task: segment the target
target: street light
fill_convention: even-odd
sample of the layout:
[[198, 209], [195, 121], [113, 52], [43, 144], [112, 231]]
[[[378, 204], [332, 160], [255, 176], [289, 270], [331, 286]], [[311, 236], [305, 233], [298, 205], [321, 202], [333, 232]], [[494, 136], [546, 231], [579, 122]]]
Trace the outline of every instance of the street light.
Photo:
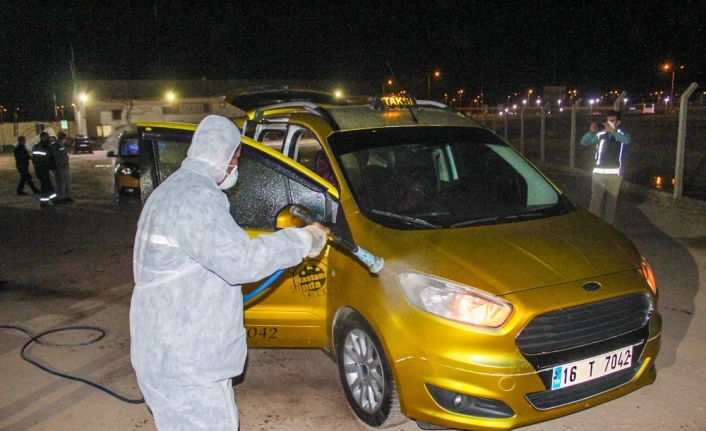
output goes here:
[[430, 84], [432, 75], [436, 78], [440, 77], [440, 71], [433, 71], [433, 72], [429, 74], [427, 78], [428, 88], [428, 99], [431, 100], [430, 89]]
[[385, 88], [386, 84], [391, 87], [393, 83], [393, 81], [392, 79], [388, 79], [388, 80], [383, 82], [382, 87], [382, 94], [385, 95]]
[[463, 89], [459, 89], [461, 90], [458, 90], [459, 98], [459, 107], [462, 107], [462, 98], [464, 90]]
[[[671, 70], [671, 85], [670, 100], [672, 100], [673, 102], [674, 94], [675, 71], [675, 67], [671, 64], [669, 63], [665, 63], [663, 67], [664, 70], [667, 71]], [[679, 69], [683, 69], [684, 67], [682, 64], [679, 68]]]

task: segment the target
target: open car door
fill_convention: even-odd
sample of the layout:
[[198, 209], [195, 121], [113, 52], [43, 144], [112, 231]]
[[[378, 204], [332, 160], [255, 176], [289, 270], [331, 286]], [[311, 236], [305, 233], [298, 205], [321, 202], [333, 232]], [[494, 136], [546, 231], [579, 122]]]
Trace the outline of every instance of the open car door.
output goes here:
[[[334, 225], [339, 214], [338, 193], [335, 188], [302, 165], [251, 139], [243, 137], [243, 147], [239, 164], [239, 179], [236, 185], [227, 191], [231, 207], [231, 213], [238, 224], [243, 227], [251, 238], [274, 232], [277, 216], [287, 205], [298, 204], [307, 207], [317, 220]], [[327, 347], [326, 315], [327, 305], [328, 255], [331, 250], [328, 245], [318, 258], [304, 260], [300, 265], [289, 269], [266, 291], [245, 304], [245, 322], [249, 346], [254, 347]], [[141, 197], [144, 203], [154, 189], [180, 167], [189, 147], [196, 125], [175, 123], [141, 123], [137, 125], [140, 138]], [[243, 295], [254, 290], [260, 283], [243, 285]]]

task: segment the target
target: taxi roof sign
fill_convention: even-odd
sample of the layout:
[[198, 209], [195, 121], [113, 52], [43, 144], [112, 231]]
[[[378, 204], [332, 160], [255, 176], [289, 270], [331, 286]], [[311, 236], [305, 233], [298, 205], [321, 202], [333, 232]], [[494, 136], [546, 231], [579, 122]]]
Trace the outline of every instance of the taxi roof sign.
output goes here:
[[381, 110], [408, 109], [416, 106], [416, 100], [412, 97], [402, 94], [392, 94], [385, 96], [378, 96], [373, 99], [371, 105], [374, 109]]

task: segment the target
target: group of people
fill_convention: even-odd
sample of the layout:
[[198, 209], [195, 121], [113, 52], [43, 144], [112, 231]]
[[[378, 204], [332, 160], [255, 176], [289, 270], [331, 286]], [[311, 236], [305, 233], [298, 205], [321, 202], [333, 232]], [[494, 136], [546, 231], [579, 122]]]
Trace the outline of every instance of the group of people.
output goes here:
[[[52, 205], [68, 204], [74, 201], [71, 195], [71, 178], [69, 164], [69, 158], [65, 133], [59, 132], [56, 141], [52, 142], [47, 132], [41, 132], [39, 142], [32, 147], [31, 155], [26, 146], [25, 136], [20, 136], [14, 151], [16, 165], [20, 178], [17, 189], [17, 195], [27, 195], [24, 189], [27, 184], [35, 195], [39, 195], [40, 207], [48, 207]], [[35, 174], [40, 183], [40, 187], [36, 188], [29, 170], [30, 159], [34, 167]], [[54, 183], [52, 183], [52, 171], [54, 178]]]

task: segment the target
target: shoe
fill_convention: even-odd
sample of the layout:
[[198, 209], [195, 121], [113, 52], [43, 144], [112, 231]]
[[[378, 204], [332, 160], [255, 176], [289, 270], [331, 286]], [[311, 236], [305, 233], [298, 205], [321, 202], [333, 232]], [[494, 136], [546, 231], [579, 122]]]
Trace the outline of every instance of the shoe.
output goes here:
[[23, 191], [17, 191], [17, 195], [27, 195], [27, 193]]

